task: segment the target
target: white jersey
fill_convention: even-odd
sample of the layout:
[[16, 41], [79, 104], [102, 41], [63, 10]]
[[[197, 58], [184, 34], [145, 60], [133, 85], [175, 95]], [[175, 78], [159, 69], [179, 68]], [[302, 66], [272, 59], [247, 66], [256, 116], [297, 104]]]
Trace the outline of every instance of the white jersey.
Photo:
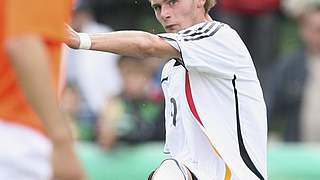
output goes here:
[[226, 24], [215, 21], [201, 23], [176, 33], [158, 34], [181, 53], [182, 60], [170, 60], [165, 66], [162, 73], [162, 86], [166, 101], [166, 138], [165, 151], [185, 165], [196, 175], [199, 180], [210, 180], [237, 179], [244, 180], [267, 179], [266, 161], [267, 127], [266, 109], [263, 95], [250, 54], [237, 33]]

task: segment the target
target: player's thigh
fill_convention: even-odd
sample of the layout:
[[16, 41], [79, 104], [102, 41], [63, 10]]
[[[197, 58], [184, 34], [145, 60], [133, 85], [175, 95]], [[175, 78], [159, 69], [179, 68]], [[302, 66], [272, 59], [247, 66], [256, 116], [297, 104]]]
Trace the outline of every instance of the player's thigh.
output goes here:
[[177, 160], [173, 159], [165, 159], [161, 164], [149, 177], [149, 180], [192, 180], [191, 175], [187, 168], [183, 165], [178, 162]]
[[0, 180], [4, 179], [35, 180], [45, 180], [49, 179], [51, 175], [50, 158], [51, 150], [51, 146], [48, 140], [42, 135], [28, 128], [18, 125], [2, 122], [0, 119]]

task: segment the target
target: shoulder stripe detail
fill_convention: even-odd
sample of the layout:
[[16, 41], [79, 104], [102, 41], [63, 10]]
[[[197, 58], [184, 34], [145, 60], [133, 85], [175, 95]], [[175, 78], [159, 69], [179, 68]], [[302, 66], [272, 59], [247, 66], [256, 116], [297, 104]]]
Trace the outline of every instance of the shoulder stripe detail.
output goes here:
[[[212, 28], [208, 31], [197, 36], [193, 37], [187, 37], [182, 40], [187, 41], [194, 41], [199, 40], [210, 37], [217, 33], [224, 25], [225, 24], [220, 23], [222, 24], [220, 24], [215, 28]], [[210, 32], [210, 30], [211, 30], [213, 29], [213, 31]]]
[[210, 22], [207, 22], [202, 25], [202, 26], [195, 30], [190, 29], [185, 31], [186, 32], [182, 32], [181, 34], [186, 35], [190, 35], [190, 33], [195, 32], [201, 31], [202, 29], [206, 27], [209, 23]]
[[214, 27], [215, 23], [211, 23], [211, 25], [207, 28], [202, 31], [197, 31], [189, 35], [188, 36], [192, 37], [203, 34], [207, 33]]
[[242, 135], [241, 131], [240, 120], [239, 110], [238, 93], [236, 87], [236, 75], [234, 75], [234, 79], [232, 81], [233, 86], [234, 90], [235, 100], [236, 111], [237, 129], [237, 133], [239, 146], [240, 154], [242, 159], [246, 165], [260, 180], [264, 180], [264, 178], [258, 170], [252, 161], [246, 149], [244, 144]]

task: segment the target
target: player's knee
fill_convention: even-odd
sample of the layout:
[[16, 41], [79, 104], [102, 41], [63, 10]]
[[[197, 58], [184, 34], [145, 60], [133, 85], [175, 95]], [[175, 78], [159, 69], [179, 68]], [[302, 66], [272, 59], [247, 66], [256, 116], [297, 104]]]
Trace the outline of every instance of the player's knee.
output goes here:
[[162, 162], [158, 169], [151, 174], [149, 178], [151, 180], [188, 180], [188, 175], [187, 170], [184, 166], [179, 164], [175, 159], [167, 159]]

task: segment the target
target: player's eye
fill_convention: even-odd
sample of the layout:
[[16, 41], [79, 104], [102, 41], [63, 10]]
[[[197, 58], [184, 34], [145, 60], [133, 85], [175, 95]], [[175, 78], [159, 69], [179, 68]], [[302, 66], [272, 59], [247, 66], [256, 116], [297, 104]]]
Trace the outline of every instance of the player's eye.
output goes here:
[[161, 8], [160, 6], [153, 6], [154, 11], [158, 11], [162, 9]]
[[176, 4], [177, 2], [177, 0], [170, 0], [169, 3], [170, 6], [172, 6]]

